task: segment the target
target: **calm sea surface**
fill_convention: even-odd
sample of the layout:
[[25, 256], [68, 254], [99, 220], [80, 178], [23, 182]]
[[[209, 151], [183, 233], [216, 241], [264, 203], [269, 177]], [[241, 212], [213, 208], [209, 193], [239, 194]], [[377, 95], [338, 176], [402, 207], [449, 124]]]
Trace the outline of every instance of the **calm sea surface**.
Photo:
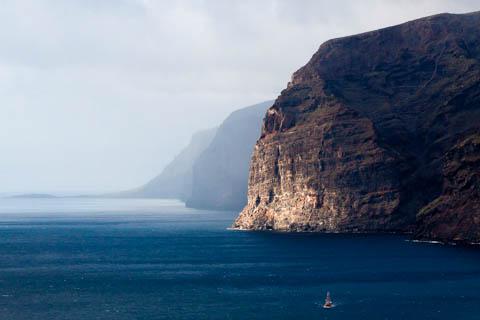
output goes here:
[[[0, 320], [19, 319], [223, 319], [422, 319], [480, 319], [480, 249], [407, 242], [405, 237], [378, 235], [296, 234], [243, 232], [226, 230], [237, 213], [213, 212], [187, 209], [179, 202], [154, 200], [56, 199], [0, 199]], [[321, 307], [328, 290], [337, 306], [327, 311]]]

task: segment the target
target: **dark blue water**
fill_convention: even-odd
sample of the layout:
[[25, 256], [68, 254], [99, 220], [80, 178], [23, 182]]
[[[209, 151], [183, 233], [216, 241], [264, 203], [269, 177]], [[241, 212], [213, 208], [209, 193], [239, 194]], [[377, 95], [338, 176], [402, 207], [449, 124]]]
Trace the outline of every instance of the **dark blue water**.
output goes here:
[[[384, 235], [291, 234], [227, 231], [235, 214], [189, 210], [176, 203], [150, 200], [16, 199], [0, 201], [0, 319], [264, 319], [480, 319], [480, 249], [407, 242], [404, 237]], [[326, 311], [320, 306], [328, 289], [337, 307]]]

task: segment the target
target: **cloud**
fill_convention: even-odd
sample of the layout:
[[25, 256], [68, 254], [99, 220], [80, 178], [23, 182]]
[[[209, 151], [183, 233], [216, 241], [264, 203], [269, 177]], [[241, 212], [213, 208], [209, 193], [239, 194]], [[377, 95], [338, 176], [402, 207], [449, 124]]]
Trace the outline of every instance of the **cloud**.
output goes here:
[[476, 1], [443, 0], [391, 1], [366, 0], [362, 1], [347, 0], [327, 1], [303, 0], [226, 1], [214, 0], [170, 1], [136, 0], [88, 0], [66, 1], [42, 0], [5, 0], [0, 8], [0, 145], [2, 152], [0, 163], [0, 192], [65, 190], [96, 191], [118, 190], [136, 186], [156, 174], [187, 142], [194, 131], [216, 125], [234, 109], [268, 99], [275, 98], [285, 86], [293, 72], [307, 62], [322, 42], [328, 39], [366, 31], [441, 12], [464, 12], [477, 10]]

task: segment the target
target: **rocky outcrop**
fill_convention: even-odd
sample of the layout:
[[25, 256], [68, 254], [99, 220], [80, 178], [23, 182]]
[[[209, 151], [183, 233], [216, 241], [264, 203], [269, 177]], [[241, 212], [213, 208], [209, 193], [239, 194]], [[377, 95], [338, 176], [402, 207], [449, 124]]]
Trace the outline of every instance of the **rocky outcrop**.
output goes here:
[[193, 165], [200, 155], [210, 144], [216, 134], [217, 128], [213, 128], [195, 133], [190, 142], [165, 168], [160, 174], [142, 186], [136, 189], [112, 194], [105, 196], [112, 197], [139, 198], [164, 198], [179, 199], [184, 201], [191, 196], [193, 177]]
[[442, 14], [363, 34], [326, 41], [304, 67], [294, 73], [291, 81], [266, 114], [261, 136], [255, 147], [251, 162], [247, 204], [233, 226], [242, 229], [340, 232], [347, 231], [370, 232], [415, 231], [419, 238], [428, 238], [480, 240], [478, 230], [478, 135], [480, 128], [480, 13], [462, 15]]
[[415, 236], [420, 239], [432, 239], [446, 242], [451, 241], [470, 243], [479, 241], [480, 237], [480, 132], [467, 137], [454, 146], [443, 158], [443, 189], [441, 194], [430, 203], [420, 210], [418, 217], [418, 228]]
[[212, 142], [198, 158], [195, 162], [193, 168], [193, 176], [192, 193], [187, 202], [187, 206], [195, 208], [222, 210], [240, 210], [247, 202], [247, 191], [249, 164], [253, 148], [260, 133], [262, 119], [268, 107], [272, 105], [274, 101], [267, 101], [238, 110], [226, 118], [219, 128]]

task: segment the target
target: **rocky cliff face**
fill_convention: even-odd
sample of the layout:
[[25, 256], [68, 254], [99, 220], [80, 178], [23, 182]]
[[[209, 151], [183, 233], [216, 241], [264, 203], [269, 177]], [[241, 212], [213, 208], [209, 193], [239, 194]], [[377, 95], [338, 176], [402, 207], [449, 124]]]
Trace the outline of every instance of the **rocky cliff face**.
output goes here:
[[247, 193], [248, 175], [250, 159], [254, 145], [260, 134], [260, 124], [268, 107], [272, 105], [274, 101], [267, 101], [235, 111], [221, 124], [212, 142], [193, 164], [193, 176], [192, 193], [187, 202], [188, 207], [221, 210], [240, 210], [247, 202]]
[[463, 139], [452, 148], [442, 159], [442, 173], [443, 183], [441, 195], [435, 199], [421, 210], [418, 215], [418, 227], [416, 231], [416, 237], [420, 239], [434, 239], [446, 242], [452, 241], [468, 242], [479, 242], [480, 236], [480, 134], [476, 133]]
[[478, 143], [480, 128], [480, 13], [461, 15], [444, 14], [425, 18], [388, 28], [349, 37], [331, 40], [323, 44], [308, 63], [293, 75], [292, 80], [267, 112], [263, 125], [261, 137], [255, 146], [250, 171], [247, 205], [233, 225], [243, 229], [267, 229], [305, 231], [415, 231], [419, 238], [479, 241], [479, 152]]

